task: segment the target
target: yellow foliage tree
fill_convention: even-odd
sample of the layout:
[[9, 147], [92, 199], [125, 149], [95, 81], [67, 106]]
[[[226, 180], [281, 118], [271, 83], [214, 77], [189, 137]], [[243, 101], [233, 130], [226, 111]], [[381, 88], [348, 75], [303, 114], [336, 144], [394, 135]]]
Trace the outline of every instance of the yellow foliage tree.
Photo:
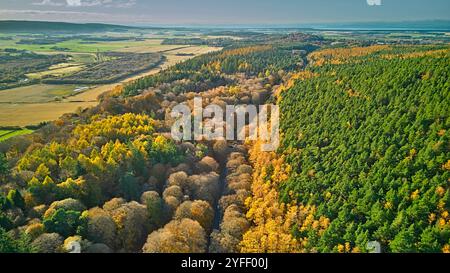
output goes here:
[[[257, 141], [250, 151], [250, 160], [253, 164], [254, 170], [252, 189], [252, 196], [245, 201], [248, 208], [247, 217], [253, 224], [249, 231], [244, 235], [240, 245], [243, 253], [286, 253], [305, 252], [308, 243], [306, 238], [295, 238], [291, 232], [293, 227], [297, 227], [302, 230], [307, 229], [315, 229], [320, 235], [327, 228], [330, 222], [328, 218], [322, 217], [319, 219], [315, 219], [314, 215], [316, 211], [314, 207], [300, 205], [293, 202], [290, 204], [279, 203], [278, 185], [288, 179], [291, 171], [291, 167], [285, 163], [285, 156], [280, 156], [273, 152], [261, 152], [260, 145]], [[269, 173], [269, 168], [273, 170]]]

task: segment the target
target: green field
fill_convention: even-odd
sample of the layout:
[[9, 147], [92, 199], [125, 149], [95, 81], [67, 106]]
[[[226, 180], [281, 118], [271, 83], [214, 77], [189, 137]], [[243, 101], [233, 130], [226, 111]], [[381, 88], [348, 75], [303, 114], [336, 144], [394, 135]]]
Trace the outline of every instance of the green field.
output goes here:
[[0, 130], [0, 142], [4, 141], [10, 138], [18, 136], [25, 135], [33, 133], [33, 130], [27, 129], [20, 129], [16, 130]]
[[72, 59], [73, 62], [78, 63], [88, 64], [96, 62], [95, 61], [95, 54], [89, 53], [71, 53]]

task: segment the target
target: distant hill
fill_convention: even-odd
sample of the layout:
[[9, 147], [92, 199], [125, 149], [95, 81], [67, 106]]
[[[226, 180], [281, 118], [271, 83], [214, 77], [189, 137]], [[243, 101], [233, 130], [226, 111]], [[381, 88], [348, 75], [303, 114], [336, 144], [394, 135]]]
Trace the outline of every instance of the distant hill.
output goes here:
[[320, 23], [290, 24], [261, 24], [239, 25], [218, 25], [214, 27], [217, 29], [236, 29], [259, 30], [289, 29], [290, 30], [309, 31], [314, 30], [325, 31], [329, 30], [336, 31], [410, 31], [416, 31], [420, 32], [425, 31], [450, 31], [450, 20], [422, 20], [420, 21], [402, 21], [394, 22], [384, 21], [364, 22]]
[[134, 27], [130, 27], [126, 26], [105, 24], [93, 23], [82, 24], [76, 23], [51, 22], [29, 21], [0, 21], [0, 32], [24, 32], [43, 33], [54, 32], [61, 33], [86, 32], [90, 33], [95, 32], [115, 31], [120, 32], [127, 31], [140, 28]]

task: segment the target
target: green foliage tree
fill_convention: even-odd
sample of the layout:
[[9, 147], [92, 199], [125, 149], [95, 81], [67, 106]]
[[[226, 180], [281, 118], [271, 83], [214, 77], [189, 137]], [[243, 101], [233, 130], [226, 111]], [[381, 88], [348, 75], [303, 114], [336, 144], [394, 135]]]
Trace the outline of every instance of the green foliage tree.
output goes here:
[[20, 235], [19, 239], [15, 239], [2, 228], [0, 226], [0, 253], [32, 253], [36, 252], [36, 250], [31, 244], [31, 239], [24, 232]]
[[65, 237], [68, 237], [76, 234], [83, 235], [86, 230], [87, 221], [86, 217], [83, 216], [81, 212], [75, 211], [69, 211], [62, 209], [57, 209], [56, 212], [45, 218], [43, 222], [45, 228], [47, 232], [52, 233], [57, 233]]
[[12, 227], [13, 229], [13, 224], [10, 218], [4, 212], [0, 211], [0, 228], [5, 228], [3, 229], [10, 230]]
[[19, 191], [14, 189], [14, 190], [9, 191], [7, 198], [8, 201], [11, 207], [16, 207], [22, 209], [22, 210], [25, 209], [25, 201], [20, 192]]
[[0, 178], [1, 178], [8, 175], [10, 170], [9, 169], [9, 165], [8, 161], [6, 157], [3, 153], [0, 153]]
[[7, 198], [8, 197], [6, 197], [2, 194], [0, 192], [0, 211], [3, 211], [10, 208], [10, 203]]
[[160, 196], [157, 192], [145, 192], [141, 197], [141, 201], [147, 208], [150, 219], [149, 221], [151, 226], [152, 230], [156, 229], [162, 226], [166, 217], [165, 218], [165, 213], [164, 208], [165, 208], [163, 199]]
[[141, 192], [140, 191], [140, 186], [134, 175], [131, 173], [126, 173], [119, 181], [119, 185], [121, 194], [125, 199], [129, 201], [134, 200], [138, 200]]

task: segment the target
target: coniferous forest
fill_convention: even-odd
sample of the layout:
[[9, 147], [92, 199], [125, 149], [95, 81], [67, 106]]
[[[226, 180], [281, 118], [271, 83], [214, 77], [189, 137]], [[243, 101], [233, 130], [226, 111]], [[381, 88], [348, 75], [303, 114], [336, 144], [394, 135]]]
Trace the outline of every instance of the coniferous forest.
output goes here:
[[315, 207], [315, 217], [327, 218], [327, 229], [318, 237], [313, 227], [294, 227], [293, 235], [306, 241], [306, 250], [349, 252], [363, 249], [367, 242], [373, 240], [380, 241], [386, 252], [438, 252], [449, 247], [449, 220], [448, 209], [450, 193], [448, 189], [449, 178], [449, 120], [450, 90], [448, 65], [450, 61], [448, 51], [399, 47], [394, 49], [388, 48], [372, 53], [366, 52], [354, 58], [350, 49], [341, 64], [333, 64], [335, 52], [320, 66], [311, 66], [310, 71], [315, 75], [308, 79], [296, 81], [293, 86], [281, 93], [283, 143], [280, 153], [286, 156], [285, 164], [291, 167], [288, 179], [280, 183], [280, 200], [287, 202], [297, 201]]

